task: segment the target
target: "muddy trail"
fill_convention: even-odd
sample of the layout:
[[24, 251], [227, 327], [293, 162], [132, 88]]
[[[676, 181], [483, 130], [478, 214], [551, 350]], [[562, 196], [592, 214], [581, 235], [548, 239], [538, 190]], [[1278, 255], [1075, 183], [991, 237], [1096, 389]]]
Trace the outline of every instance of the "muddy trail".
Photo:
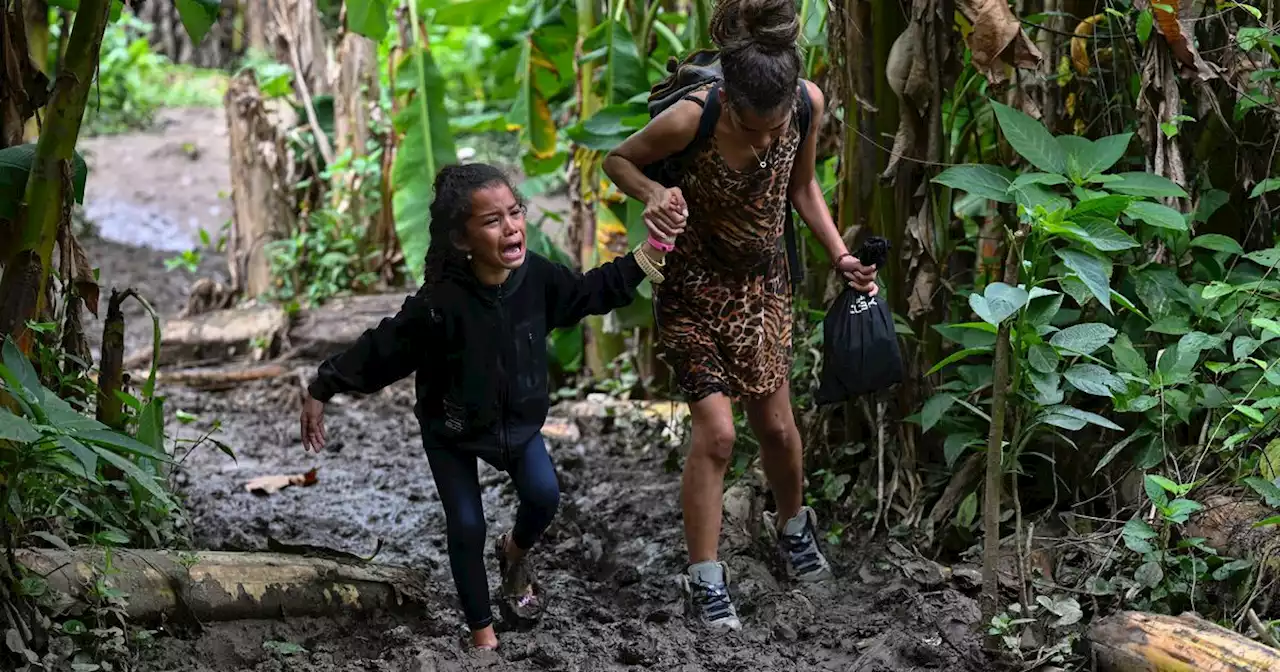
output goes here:
[[[972, 632], [980, 614], [972, 596], [947, 587], [922, 590], [881, 546], [846, 537], [841, 545], [824, 545], [838, 577], [828, 585], [800, 588], [778, 580], [764, 538], [745, 532], [752, 522], [727, 516], [720, 555], [728, 564], [744, 631], [712, 639], [686, 623], [677, 578], [685, 563], [678, 476], [665, 467], [669, 447], [660, 437], [625, 426], [583, 422], [580, 440], [548, 440], [563, 491], [561, 511], [534, 554], [543, 588], [551, 600], [541, 624], [527, 631], [499, 631], [499, 652], [468, 652], [445, 552], [445, 522], [412, 413], [412, 380], [406, 380], [370, 397], [338, 397], [325, 410], [329, 444], [319, 455], [302, 450], [298, 422], [300, 381], [316, 363], [296, 361], [296, 376], [253, 382], [223, 394], [165, 387], [168, 428], [181, 439], [192, 439], [218, 425], [215, 436], [235, 451], [234, 459], [206, 444], [184, 456], [176, 478], [187, 506], [193, 545], [210, 550], [265, 550], [274, 542], [322, 546], [366, 557], [381, 545], [376, 561], [427, 569], [435, 582], [429, 605], [420, 613], [364, 620], [303, 618], [206, 624], [159, 636], [140, 650], [138, 669], [177, 672], [402, 670], [412, 672], [467, 670], [669, 670], [683, 672], [745, 670], [965, 671], [990, 669]], [[209, 254], [197, 274], [164, 268], [173, 247], [118, 234], [141, 207], [148, 221], [170, 222], [177, 237], [188, 232], [159, 197], [121, 208], [106, 202], [121, 195], [91, 189], [85, 210], [108, 218], [85, 243], [93, 263], [101, 268], [104, 301], [111, 287], [133, 286], [164, 315], [175, 316], [196, 277], [226, 275], [222, 260]], [[508, 477], [481, 464], [485, 511], [491, 537], [511, 528], [517, 501]], [[259, 476], [302, 473], [316, 468], [317, 483], [264, 496], [247, 493], [244, 483]], [[160, 184], [173, 179], [172, 167], [140, 161], [128, 167], [134, 184]], [[128, 350], [149, 344], [150, 326], [138, 308], [129, 308]], [[227, 169], [214, 152], [199, 152], [185, 169], [205, 174]], [[130, 152], [130, 136], [95, 140], [97, 157]], [[498, 586], [496, 561], [486, 556], [491, 588]], [[180, 121], [158, 132], [161, 136], [184, 133]]]

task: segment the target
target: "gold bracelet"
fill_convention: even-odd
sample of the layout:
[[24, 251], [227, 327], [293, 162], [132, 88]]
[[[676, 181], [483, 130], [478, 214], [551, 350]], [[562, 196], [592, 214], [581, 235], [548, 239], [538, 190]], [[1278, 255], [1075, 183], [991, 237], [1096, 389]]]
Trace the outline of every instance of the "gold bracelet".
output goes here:
[[658, 266], [648, 254], [642, 250], [643, 242], [633, 250], [633, 254], [639, 266], [652, 283], [659, 284], [665, 279]]

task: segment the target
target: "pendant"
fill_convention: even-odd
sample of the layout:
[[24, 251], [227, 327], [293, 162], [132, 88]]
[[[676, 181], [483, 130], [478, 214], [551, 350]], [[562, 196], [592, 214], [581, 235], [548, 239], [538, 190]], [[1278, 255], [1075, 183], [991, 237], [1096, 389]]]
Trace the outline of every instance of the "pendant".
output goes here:
[[765, 161], [761, 161], [759, 162], [759, 166], [762, 170], [763, 169], [767, 167], [767, 165]]

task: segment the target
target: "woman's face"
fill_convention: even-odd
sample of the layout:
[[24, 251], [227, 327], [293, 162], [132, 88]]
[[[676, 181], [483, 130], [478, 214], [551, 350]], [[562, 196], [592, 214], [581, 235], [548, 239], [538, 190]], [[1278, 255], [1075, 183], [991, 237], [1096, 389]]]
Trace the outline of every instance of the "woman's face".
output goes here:
[[526, 229], [525, 210], [515, 197], [510, 188], [503, 183], [475, 190], [471, 196], [471, 217], [467, 220], [464, 233], [458, 247], [472, 255], [472, 263], [480, 279], [487, 282], [501, 282], [509, 271], [519, 267], [524, 261], [526, 254], [525, 233]]
[[724, 101], [733, 128], [757, 150], [768, 148], [785, 131], [789, 123], [792, 107], [788, 105], [782, 105], [775, 111], [766, 114], [762, 114], [742, 106], [737, 106]]

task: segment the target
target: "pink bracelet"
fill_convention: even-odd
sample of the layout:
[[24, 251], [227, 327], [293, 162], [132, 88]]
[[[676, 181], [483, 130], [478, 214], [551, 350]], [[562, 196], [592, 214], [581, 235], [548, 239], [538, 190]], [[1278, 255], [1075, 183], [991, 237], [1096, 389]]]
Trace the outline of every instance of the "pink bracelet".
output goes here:
[[658, 240], [654, 236], [650, 235], [647, 240], [648, 243], [655, 248], [665, 253], [668, 253], [675, 249], [675, 245], [672, 243], [666, 243]]

